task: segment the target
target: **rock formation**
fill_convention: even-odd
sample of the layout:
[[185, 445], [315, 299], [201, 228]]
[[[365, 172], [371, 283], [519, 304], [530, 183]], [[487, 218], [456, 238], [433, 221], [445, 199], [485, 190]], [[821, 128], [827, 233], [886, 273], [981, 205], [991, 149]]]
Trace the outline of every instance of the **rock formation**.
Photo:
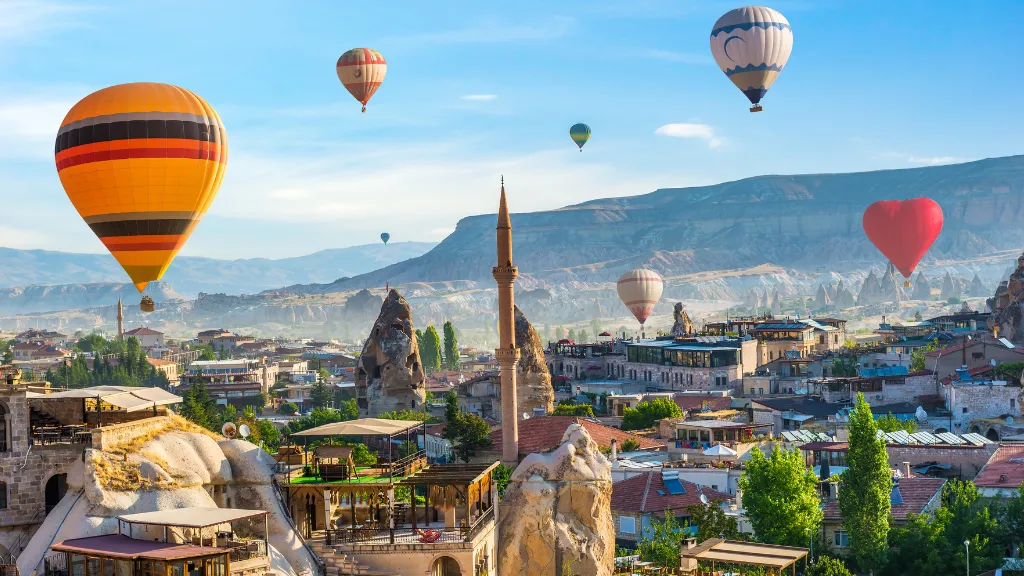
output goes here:
[[773, 292], [771, 299], [771, 308], [773, 315], [777, 316], [781, 316], [782, 312], [781, 297], [777, 288]]
[[761, 310], [764, 305], [761, 294], [757, 289], [751, 289], [747, 294], [745, 301], [745, 305], [755, 314]]
[[825, 284], [825, 288], [830, 299], [834, 302], [837, 296], [837, 290], [830, 281], [829, 283]]
[[815, 309], [820, 310], [827, 310], [832, 308], [832, 301], [828, 294], [827, 290], [823, 284], [819, 284], [815, 299]]
[[855, 306], [855, 299], [851, 291], [846, 286], [843, 280], [840, 281], [836, 289], [836, 295], [833, 301], [834, 307], [837, 309], [843, 309]]
[[676, 302], [673, 312], [674, 316], [674, 323], [670, 334], [674, 337], [684, 336], [695, 333], [693, 324], [690, 318], [684, 309], [682, 302]]
[[609, 462], [583, 427], [572, 423], [564, 433], [561, 445], [552, 452], [528, 455], [513, 472], [502, 501], [497, 555], [499, 574], [541, 576], [562, 576], [564, 567], [567, 563], [576, 576], [608, 576], [612, 574], [615, 549], [615, 530], [611, 515], [610, 501], [612, 488]]
[[968, 290], [968, 297], [982, 297], [986, 296], [986, 290], [980, 278], [976, 273], [973, 278]]
[[873, 269], [871, 269], [864, 281], [857, 299], [857, 304], [862, 306], [876, 303], [878, 300], [879, 287], [878, 280]]
[[898, 275], [893, 265], [889, 263], [886, 271], [879, 280], [871, 269], [857, 298], [857, 305], [862, 306], [887, 303], [897, 303], [906, 301], [908, 297], [902, 286], [902, 277]]
[[929, 282], [922, 272], [920, 270], [917, 276], [913, 283], [913, 288], [911, 296], [911, 299], [916, 300], [931, 300], [931, 288]]
[[517, 364], [516, 394], [519, 417], [524, 413], [533, 416], [535, 408], [542, 408], [548, 415], [553, 409], [554, 394], [551, 376], [545, 360], [543, 343], [534, 328], [517, 305], [514, 318], [516, 347], [521, 354]]
[[[18, 564], [21, 574], [42, 573], [42, 560], [52, 542], [118, 532], [116, 515], [185, 507], [228, 507], [269, 511], [271, 569], [279, 575], [290, 576], [317, 573], [314, 561], [289, 523], [287, 512], [273, 484], [274, 462], [271, 456], [253, 444], [240, 440], [215, 439], [212, 435], [176, 418], [167, 420], [167, 429], [137, 446], [88, 449], [67, 476], [67, 493], [45, 520], [19, 555]], [[164, 538], [162, 528], [147, 534], [143, 528], [135, 527], [135, 538]], [[246, 528], [243, 522], [235, 526], [244, 537]], [[262, 536], [262, 526], [254, 536]]]
[[948, 271], [947, 271], [943, 279], [941, 291], [940, 299], [944, 301], [954, 297], [960, 297], [961, 292]]
[[998, 336], [1005, 337], [1018, 344], [1024, 343], [1024, 288], [1024, 253], [1018, 259], [1017, 267], [1007, 280], [1001, 282], [993, 298], [988, 300], [988, 304], [992, 311], [987, 323], [988, 329], [998, 329]]
[[421, 406], [425, 400], [424, 376], [408, 303], [397, 290], [392, 289], [383, 303], [380, 313], [365, 343], [357, 365], [356, 376], [356, 396], [361, 415], [375, 417], [385, 412], [406, 409], [415, 409]]

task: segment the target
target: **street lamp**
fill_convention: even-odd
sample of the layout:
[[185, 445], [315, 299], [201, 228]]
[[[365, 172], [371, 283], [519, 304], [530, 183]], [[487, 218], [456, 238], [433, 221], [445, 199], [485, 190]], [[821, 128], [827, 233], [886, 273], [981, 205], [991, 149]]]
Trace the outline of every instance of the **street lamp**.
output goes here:
[[967, 576], [970, 576], [969, 559], [969, 544], [970, 544], [969, 540], [965, 540], [964, 542], [966, 549], [967, 553], [966, 560], [966, 572]]

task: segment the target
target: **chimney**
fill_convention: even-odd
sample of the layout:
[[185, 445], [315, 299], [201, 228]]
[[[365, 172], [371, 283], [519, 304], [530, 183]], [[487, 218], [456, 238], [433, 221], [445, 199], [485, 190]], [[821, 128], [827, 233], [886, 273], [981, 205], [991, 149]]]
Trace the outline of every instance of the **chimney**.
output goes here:
[[614, 464], [617, 460], [617, 442], [614, 438], [611, 441], [611, 462]]
[[696, 547], [697, 543], [695, 538], [686, 538], [683, 542], [684, 549], [691, 549]]
[[829, 482], [829, 499], [838, 500], [839, 484], [838, 482]]
[[904, 478], [911, 478], [910, 463], [908, 462], [903, 462], [902, 465], [903, 472], [904, 476]]

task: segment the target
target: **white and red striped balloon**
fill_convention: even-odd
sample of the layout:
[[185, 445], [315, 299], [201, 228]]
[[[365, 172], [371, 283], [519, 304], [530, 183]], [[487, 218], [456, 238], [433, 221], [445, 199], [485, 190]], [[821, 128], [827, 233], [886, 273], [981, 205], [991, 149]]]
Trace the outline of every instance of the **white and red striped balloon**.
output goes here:
[[649, 269], [635, 269], [623, 274], [617, 282], [617, 292], [621, 300], [636, 318], [642, 326], [652, 312], [663, 292], [663, 280], [659, 274]]

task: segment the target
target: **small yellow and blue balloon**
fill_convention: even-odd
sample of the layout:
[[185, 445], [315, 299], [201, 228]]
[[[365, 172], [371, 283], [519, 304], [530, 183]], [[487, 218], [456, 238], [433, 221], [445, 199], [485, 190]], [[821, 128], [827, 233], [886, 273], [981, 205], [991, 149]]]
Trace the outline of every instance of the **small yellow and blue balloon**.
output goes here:
[[577, 123], [572, 126], [569, 131], [570, 136], [582, 153], [582, 148], [590, 138], [591, 129], [588, 125], [581, 123]]
[[385, 232], [380, 235], [381, 239], [385, 245], [386, 245], [390, 238], [390, 234], [386, 232]]

